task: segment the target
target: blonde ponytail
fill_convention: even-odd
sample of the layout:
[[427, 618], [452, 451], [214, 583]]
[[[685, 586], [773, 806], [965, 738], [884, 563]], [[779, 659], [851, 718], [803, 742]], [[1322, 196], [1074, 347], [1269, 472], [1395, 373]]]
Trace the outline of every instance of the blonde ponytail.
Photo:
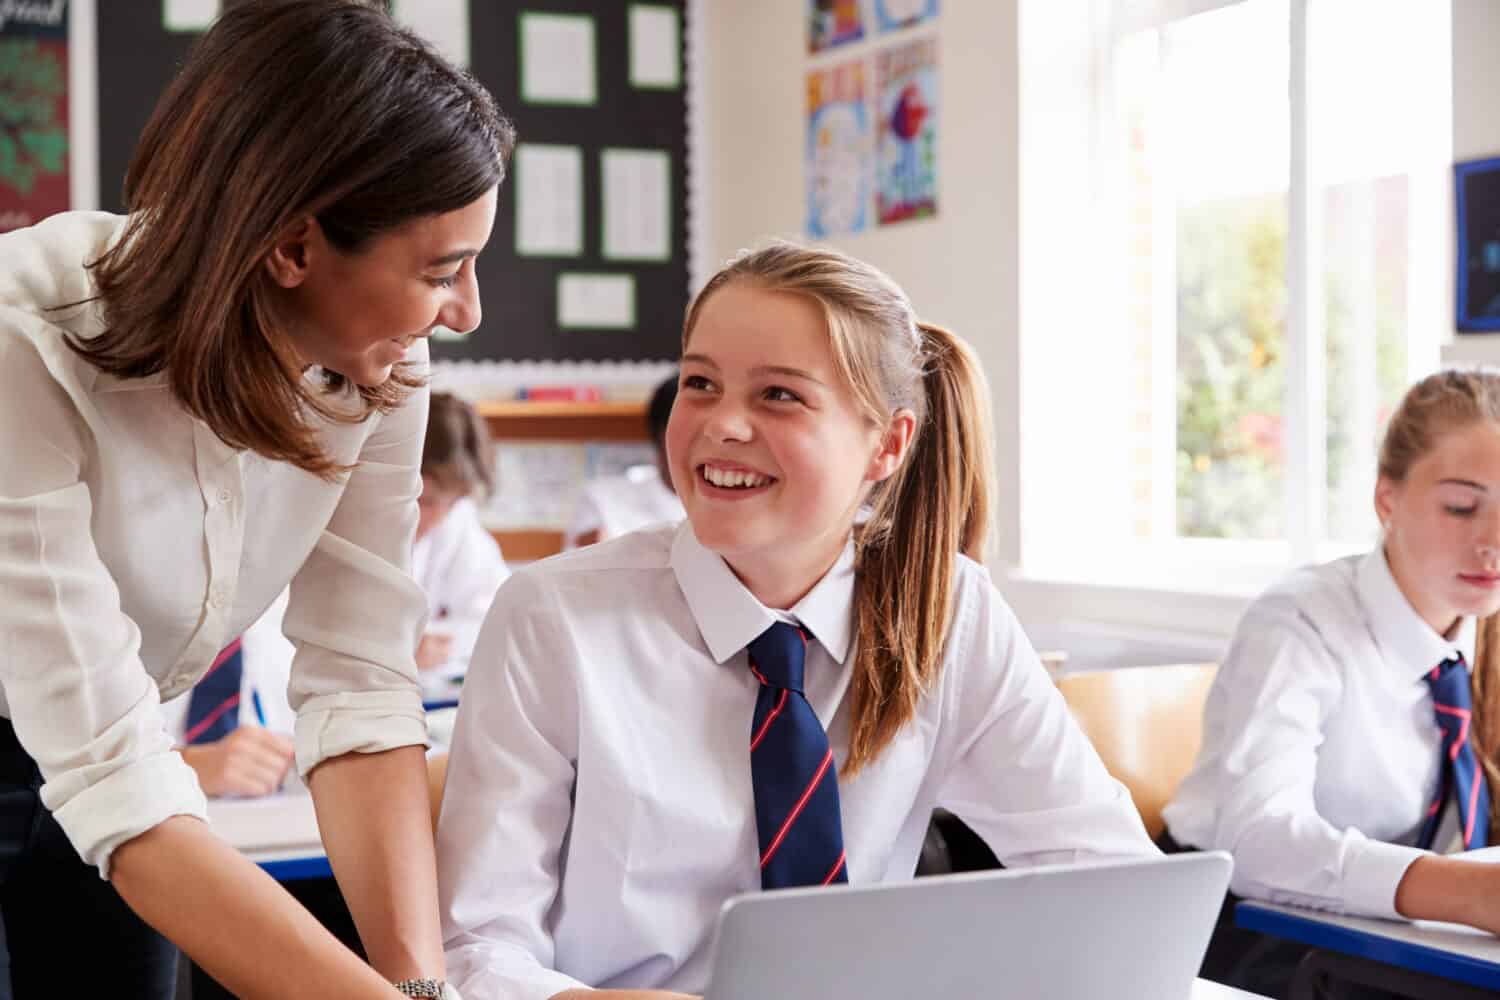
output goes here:
[[871, 517], [859, 534], [854, 614], [859, 641], [851, 681], [850, 747], [843, 773], [851, 775], [876, 758], [914, 714], [920, 697], [938, 677], [951, 613], [954, 564], [959, 552], [981, 561], [987, 537], [993, 489], [989, 391], [976, 358], [964, 343], [944, 328], [919, 323], [925, 362], [923, 380], [928, 411], [902, 468], [873, 493]]

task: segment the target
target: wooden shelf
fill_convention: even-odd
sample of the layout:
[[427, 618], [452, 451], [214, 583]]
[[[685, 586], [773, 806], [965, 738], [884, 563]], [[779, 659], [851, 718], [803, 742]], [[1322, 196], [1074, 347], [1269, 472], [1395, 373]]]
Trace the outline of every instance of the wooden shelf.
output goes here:
[[558, 530], [546, 529], [495, 529], [490, 532], [500, 546], [504, 557], [509, 563], [531, 562], [561, 552], [564, 532]]
[[646, 441], [646, 402], [561, 402], [493, 401], [478, 404], [477, 409], [486, 422], [492, 436], [498, 440]]
[[[646, 424], [646, 402], [491, 401], [479, 403], [477, 409], [496, 441], [612, 442], [643, 442], [650, 439]], [[507, 561], [525, 562], [543, 558], [561, 551], [563, 531], [543, 528], [512, 528], [492, 531]]]

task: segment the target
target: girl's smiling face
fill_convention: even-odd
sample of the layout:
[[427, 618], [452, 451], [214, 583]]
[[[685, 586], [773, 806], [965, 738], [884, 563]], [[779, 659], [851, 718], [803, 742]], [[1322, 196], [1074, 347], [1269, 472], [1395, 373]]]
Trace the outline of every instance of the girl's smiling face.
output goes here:
[[902, 410], [884, 427], [872, 419], [837, 369], [823, 313], [814, 299], [737, 281], [716, 290], [702, 303], [682, 361], [680, 389], [667, 429], [666, 441], [672, 480], [701, 544], [723, 557], [749, 589], [768, 607], [791, 607], [831, 567], [847, 541], [857, 511], [870, 485], [895, 472], [910, 440], [913, 420]]

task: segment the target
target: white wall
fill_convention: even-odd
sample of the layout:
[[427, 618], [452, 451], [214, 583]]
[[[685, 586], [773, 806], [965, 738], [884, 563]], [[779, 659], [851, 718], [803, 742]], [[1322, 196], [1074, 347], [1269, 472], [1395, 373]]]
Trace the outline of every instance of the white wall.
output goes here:
[[[1492, 0], [1453, 0], [1452, 11], [1453, 49], [1453, 155], [1455, 162], [1500, 156], [1500, 106], [1495, 96], [1500, 93], [1500, 62], [1495, 59], [1495, 46], [1500, 40], [1500, 4]], [[1456, 334], [1454, 342], [1443, 350], [1443, 361], [1500, 363], [1500, 336], [1489, 334], [1468, 335]], [[1445, 250], [1451, 263], [1454, 253], [1451, 235]], [[1450, 290], [1448, 316], [1451, 325], [1453, 312]]]
[[1492, 0], [1453, 0], [1452, 13], [1453, 47], [1453, 153], [1455, 162], [1500, 155], [1500, 106], [1495, 99], [1500, 92], [1500, 60], [1496, 59], [1495, 46], [1500, 40], [1500, 4]]
[[[904, 286], [923, 318], [951, 327], [974, 345], [988, 372], [996, 404], [997, 459], [1001, 482], [995, 556], [998, 563], [1013, 563], [1019, 555], [1019, 498], [1014, 471], [1018, 465], [1018, 325], [1017, 242], [1018, 216], [1018, 81], [1016, 0], [946, 0], [937, 23], [940, 73], [938, 218], [880, 228], [828, 243], [885, 269]], [[708, 259], [716, 263], [770, 235], [803, 239], [805, 75], [812, 61], [806, 53], [806, 0], [704, 0], [704, 173], [706, 217], [699, 220]], [[879, 45], [879, 39], [835, 50], [866, 54]]]

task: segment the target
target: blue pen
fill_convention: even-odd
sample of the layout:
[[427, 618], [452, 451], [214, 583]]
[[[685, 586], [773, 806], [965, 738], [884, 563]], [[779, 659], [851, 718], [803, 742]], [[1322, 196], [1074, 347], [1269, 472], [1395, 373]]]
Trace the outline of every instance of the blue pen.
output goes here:
[[253, 706], [258, 723], [262, 728], [266, 727], [266, 718], [263, 709], [262, 703], [257, 690], [252, 689], [251, 693]]

